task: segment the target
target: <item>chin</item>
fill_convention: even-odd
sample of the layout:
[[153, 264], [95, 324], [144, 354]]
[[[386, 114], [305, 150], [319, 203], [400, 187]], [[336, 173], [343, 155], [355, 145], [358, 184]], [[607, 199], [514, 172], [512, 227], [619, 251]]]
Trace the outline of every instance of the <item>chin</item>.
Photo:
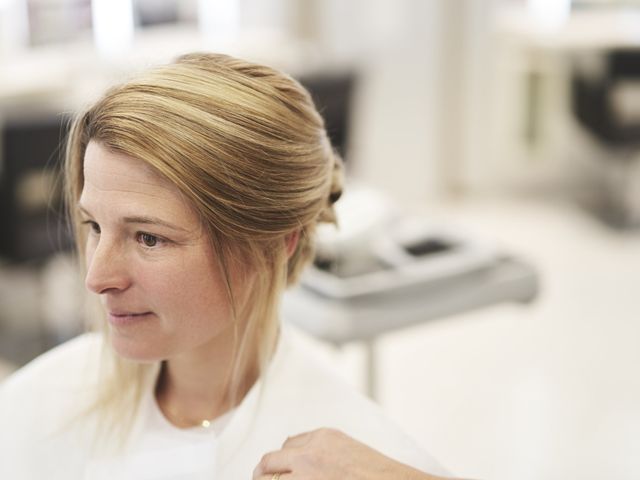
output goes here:
[[153, 342], [123, 336], [111, 331], [109, 337], [111, 347], [118, 356], [124, 359], [135, 362], [152, 364], [165, 358]]

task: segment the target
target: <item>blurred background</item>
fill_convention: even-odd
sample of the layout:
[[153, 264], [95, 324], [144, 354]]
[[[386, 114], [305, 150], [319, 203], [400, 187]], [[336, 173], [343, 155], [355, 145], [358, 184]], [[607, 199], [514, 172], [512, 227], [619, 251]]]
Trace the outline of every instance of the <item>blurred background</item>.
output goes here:
[[[391, 417], [457, 476], [490, 479], [640, 479], [640, 231], [640, 1], [573, 0], [0, 0], [0, 378], [83, 329], [87, 313], [81, 280], [64, 220], [59, 172], [60, 145], [73, 112], [95, 98], [107, 85], [193, 49], [218, 51], [269, 64], [293, 74], [309, 88], [325, 116], [332, 139], [345, 158], [351, 188], [341, 207], [342, 232], [321, 232], [318, 259], [301, 286], [287, 296], [284, 312], [302, 342], [335, 365], [350, 383], [375, 397]], [[369, 255], [353, 261], [364, 244]]]

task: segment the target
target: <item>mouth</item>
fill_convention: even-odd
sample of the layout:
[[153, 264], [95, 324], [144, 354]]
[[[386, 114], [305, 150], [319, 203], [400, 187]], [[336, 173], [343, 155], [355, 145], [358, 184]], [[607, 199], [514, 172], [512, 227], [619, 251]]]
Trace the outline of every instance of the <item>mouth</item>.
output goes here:
[[150, 312], [138, 312], [116, 311], [108, 311], [108, 322], [114, 326], [126, 326], [138, 323], [144, 320], [149, 318], [154, 313]]

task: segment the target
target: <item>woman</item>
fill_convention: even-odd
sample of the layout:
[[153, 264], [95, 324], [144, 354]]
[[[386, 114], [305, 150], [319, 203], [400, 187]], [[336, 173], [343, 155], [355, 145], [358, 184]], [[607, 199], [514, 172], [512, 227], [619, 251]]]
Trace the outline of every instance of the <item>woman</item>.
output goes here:
[[5, 383], [0, 391], [0, 453], [0, 478], [249, 479], [263, 454], [280, 446], [289, 435], [323, 426], [337, 427], [401, 461], [437, 474], [439, 467], [384, 418], [377, 407], [344, 386], [292, 344], [279, 322], [278, 306], [284, 287], [293, 283], [313, 253], [313, 236], [317, 222], [334, 221], [333, 206], [341, 191], [341, 162], [332, 150], [321, 119], [305, 89], [289, 77], [271, 69], [222, 55], [189, 54], [168, 65], [153, 69], [111, 90], [73, 121], [65, 161], [68, 199], [80, 253], [86, 267], [86, 286], [100, 301], [104, 318], [102, 333], [86, 334], [40, 357]]

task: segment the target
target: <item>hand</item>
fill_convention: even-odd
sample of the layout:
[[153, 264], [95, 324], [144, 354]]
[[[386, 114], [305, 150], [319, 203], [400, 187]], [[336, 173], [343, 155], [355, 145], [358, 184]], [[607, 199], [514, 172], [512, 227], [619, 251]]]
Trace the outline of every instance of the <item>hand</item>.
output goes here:
[[324, 428], [287, 438], [281, 450], [265, 454], [253, 473], [253, 480], [271, 480], [276, 473], [280, 473], [280, 480], [437, 480], [441, 478], [426, 474], [389, 458], [375, 450], [334, 429]]

